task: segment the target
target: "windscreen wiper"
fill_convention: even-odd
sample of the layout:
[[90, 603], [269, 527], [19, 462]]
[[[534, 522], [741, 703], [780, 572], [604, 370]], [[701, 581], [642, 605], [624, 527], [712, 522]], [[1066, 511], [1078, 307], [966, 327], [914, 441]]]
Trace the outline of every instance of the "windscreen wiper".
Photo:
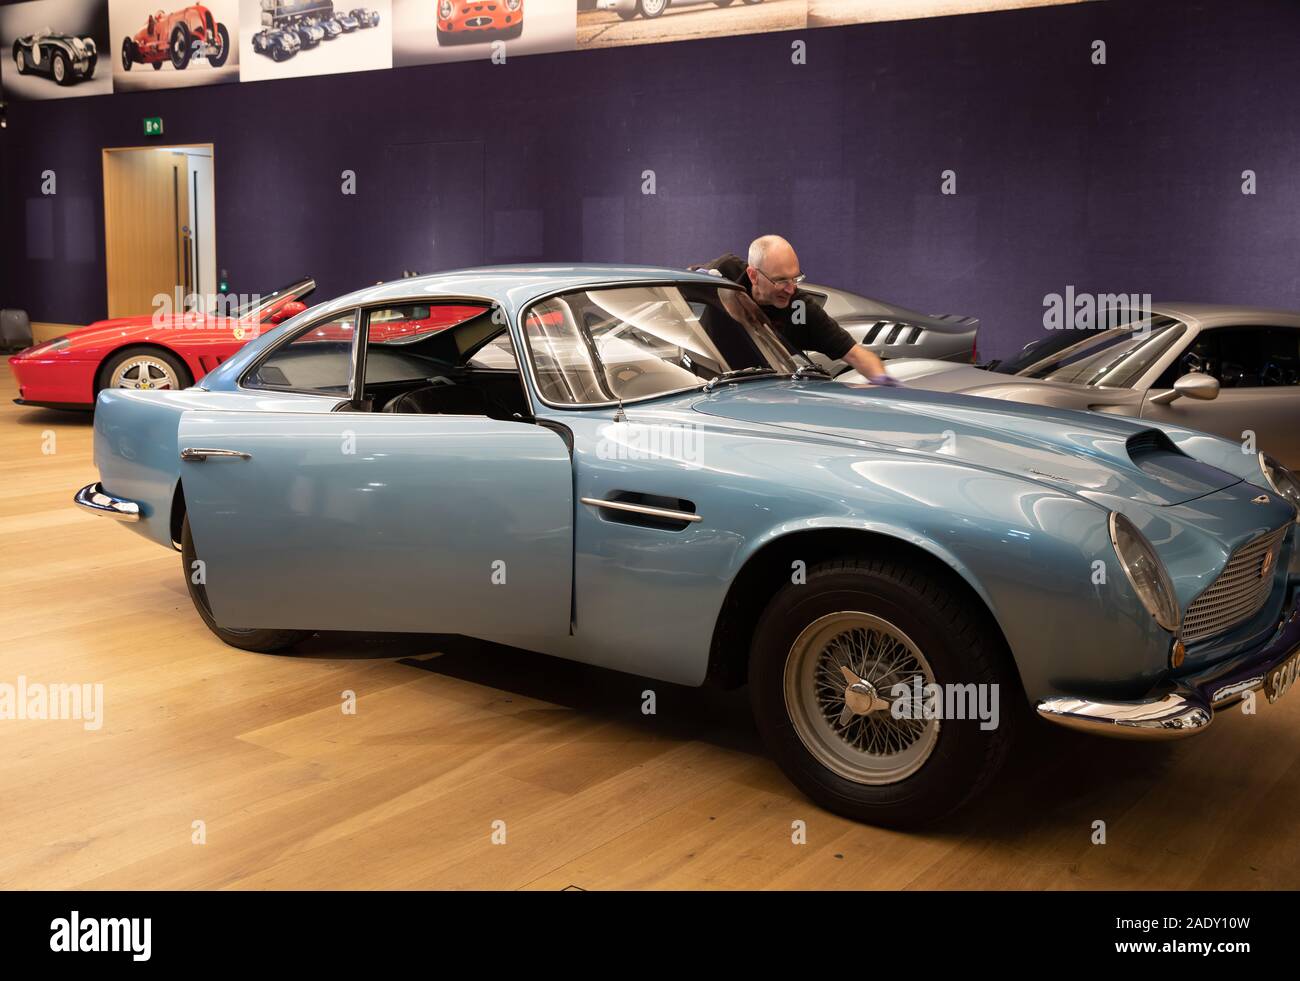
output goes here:
[[816, 373], [828, 379], [832, 377], [831, 372], [819, 364], [811, 362], [799, 365], [795, 371], [789, 376], [793, 379], [799, 379], [805, 377], [810, 373]]
[[778, 374], [777, 370], [769, 366], [752, 366], [743, 368], [723, 372], [707, 381], [702, 390], [709, 393], [718, 381], [729, 380], [745, 376]]

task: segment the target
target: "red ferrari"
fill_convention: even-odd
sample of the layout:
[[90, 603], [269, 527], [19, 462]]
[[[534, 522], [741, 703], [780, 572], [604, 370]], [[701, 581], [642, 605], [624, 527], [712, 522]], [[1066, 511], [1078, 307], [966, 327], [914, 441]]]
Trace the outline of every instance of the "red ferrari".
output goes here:
[[184, 313], [158, 317], [150, 315], [102, 320], [51, 341], [21, 351], [8, 359], [19, 386], [18, 404], [73, 409], [91, 409], [101, 388], [178, 389], [188, 387], [263, 331], [307, 309], [301, 299], [315, 288], [315, 280], [306, 277], [268, 295], [257, 296], [231, 318]]
[[[268, 295], [256, 296], [232, 316], [223, 317], [184, 313], [159, 318], [151, 315], [103, 320], [15, 354], [8, 360], [20, 387], [16, 404], [68, 409], [93, 409], [98, 392], [107, 387], [146, 389], [180, 389], [187, 388], [264, 331], [308, 309], [301, 300], [315, 289], [315, 280], [306, 277]], [[482, 305], [468, 306], [420, 306], [398, 310], [371, 310], [369, 322], [371, 339], [397, 343], [411, 336], [444, 329], [483, 311]], [[328, 325], [317, 330], [323, 334], [333, 327]]]

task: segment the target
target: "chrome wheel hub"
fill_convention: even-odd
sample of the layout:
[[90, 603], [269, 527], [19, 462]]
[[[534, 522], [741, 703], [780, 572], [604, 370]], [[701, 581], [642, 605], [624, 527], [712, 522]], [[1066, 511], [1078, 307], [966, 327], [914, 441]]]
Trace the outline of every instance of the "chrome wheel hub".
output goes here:
[[925, 765], [937, 742], [941, 720], [907, 717], [911, 712], [894, 713], [895, 686], [902, 685], [909, 690], [935, 682], [933, 672], [921, 651], [900, 628], [879, 616], [848, 610], [821, 617], [803, 630], [791, 646], [784, 671], [784, 689], [787, 712], [800, 741], [820, 763], [845, 779], [861, 784], [882, 785], [904, 780]]
[[149, 390], [157, 389], [174, 390], [180, 388], [179, 381], [171, 367], [163, 362], [150, 358], [139, 358], [126, 361], [115, 370], [110, 387]]

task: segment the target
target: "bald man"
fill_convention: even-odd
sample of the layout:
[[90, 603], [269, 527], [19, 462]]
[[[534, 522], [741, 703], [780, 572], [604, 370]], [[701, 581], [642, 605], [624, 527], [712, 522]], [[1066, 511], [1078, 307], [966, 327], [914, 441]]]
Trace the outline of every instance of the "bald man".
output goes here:
[[833, 360], [844, 360], [873, 384], [895, 386], [901, 384], [888, 375], [880, 358], [852, 338], [821, 306], [813, 296], [797, 288], [804, 279], [797, 255], [788, 241], [778, 235], [765, 235], [751, 242], [747, 261], [733, 254], [726, 254], [703, 266], [693, 267], [724, 277], [744, 287], [791, 352], [816, 351]]

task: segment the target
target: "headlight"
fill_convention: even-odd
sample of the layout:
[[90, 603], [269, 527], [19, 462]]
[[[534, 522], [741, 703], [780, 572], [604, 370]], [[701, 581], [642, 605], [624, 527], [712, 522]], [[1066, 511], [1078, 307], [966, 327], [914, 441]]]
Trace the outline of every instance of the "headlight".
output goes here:
[[523, 0], [506, 0], [506, 6], [509, 10], [514, 11], [518, 10]]
[[439, 7], [439, 14], [444, 20], [452, 18], [453, 6], [450, 0], [441, 0]]
[[1163, 564], [1147, 539], [1130, 520], [1118, 512], [1111, 512], [1109, 520], [1110, 537], [1121, 566], [1145, 607], [1164, 629], [1176, 634], [1179, 624], [1178, 608], [1171, 581]]
[[1261, 451], [1259, 457], [1260, 466], [1267, 481], [1273, 491], [1284, 498], [1297, 509], [1297, 522], [1300, 522], [1300, 478], [1295, 474]]

